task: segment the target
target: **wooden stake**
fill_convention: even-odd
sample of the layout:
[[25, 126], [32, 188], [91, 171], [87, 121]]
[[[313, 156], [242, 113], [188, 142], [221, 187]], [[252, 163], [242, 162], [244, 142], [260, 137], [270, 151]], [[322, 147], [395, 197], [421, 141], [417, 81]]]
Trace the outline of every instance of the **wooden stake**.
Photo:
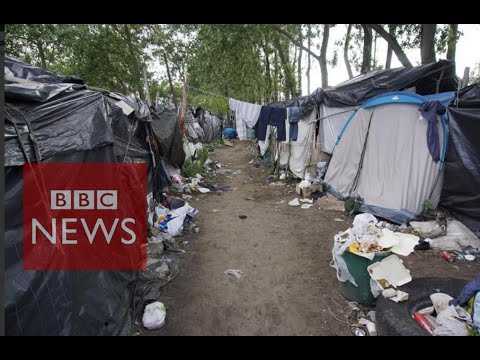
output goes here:
[[179, 119], [180, 129], [181, 136], [183, 137], [185, 128], [185, 117], [187, 104], [188, 90], [188, 77], [187, 66], [185, 63], [184, 72], [184, 83], [182, 101], [181, 111]]
[[465, 67], [464, 72], [462, 83], [461, 89], [467, 86], [469, 81], [469, 77], [470, 69], [469, 67]]
[[145, 63], [143, 66], [144, 80], [146, 96], [146, 100], [148, 104], [149, 105], [151, 106], [152, 104], [150, 96], [149, 87], [148, 85], [147, 70]]

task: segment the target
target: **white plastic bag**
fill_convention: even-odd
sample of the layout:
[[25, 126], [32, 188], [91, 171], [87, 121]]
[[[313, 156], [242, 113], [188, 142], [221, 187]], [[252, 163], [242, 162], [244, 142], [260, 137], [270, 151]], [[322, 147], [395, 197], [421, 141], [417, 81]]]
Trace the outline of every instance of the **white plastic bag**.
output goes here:
[[476, 330], [480, 331], [480, 293], [479, 291], [476, 295], [474, 303], [474, 309], [473, 318], [474, 326], [478, 329]]
[[362, 213], [355, 216], [353, 223], [353, 230], [355, 234], [355, 235], [359, 236], [364, 235], [367, 231], [370, 224], [374, 225], [378, 223], [378, 220], [371, 214], [366, 213]]
[[151, 329], [156, 329], [160, 328], [164, 325], [166, 316], [166, 309], [163, 303], [159, 302], [155, 302], [146, 306], [143, 316], [142, 320], [144, 328]]

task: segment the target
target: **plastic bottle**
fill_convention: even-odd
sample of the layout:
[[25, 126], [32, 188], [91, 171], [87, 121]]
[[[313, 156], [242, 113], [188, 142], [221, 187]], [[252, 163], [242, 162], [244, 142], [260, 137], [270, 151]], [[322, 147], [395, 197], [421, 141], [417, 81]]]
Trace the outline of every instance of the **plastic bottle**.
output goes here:
[[433, 327], [431, 323], [427, 320], [425, 316], [417, 312], [415, 312], [412, 317], [421, 327], [424, 330], [429, 334], [433, 336], [435, 336]]

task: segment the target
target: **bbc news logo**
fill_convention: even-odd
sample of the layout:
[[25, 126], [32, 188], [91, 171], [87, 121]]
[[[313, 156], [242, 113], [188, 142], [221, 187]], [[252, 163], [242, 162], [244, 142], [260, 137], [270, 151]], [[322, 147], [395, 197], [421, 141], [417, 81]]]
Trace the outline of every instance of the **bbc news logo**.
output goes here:
[[146, 270], [146, 163], [38, 163], [24, 165], [23, 227], [24, 231], [24, 270]]

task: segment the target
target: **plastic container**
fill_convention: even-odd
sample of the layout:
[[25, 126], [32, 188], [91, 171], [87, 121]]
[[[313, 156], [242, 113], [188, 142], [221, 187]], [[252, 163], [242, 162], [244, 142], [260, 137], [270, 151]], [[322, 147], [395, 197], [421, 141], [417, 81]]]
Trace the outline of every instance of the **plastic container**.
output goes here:
[[350, 273], [358, 286], [353, 285], [350, 281], [343, 282], [339, 282], [339, 289], [341, 294], [347, 299], [358, 303], [365, 306], [371, 306], [375, 304], [375, 299], [371, 291], [370, 284], [370, 275], [368, 272], [367, 267], [372, 264], [382, 260], [391, 255], [391, 252], [378, 252], [372, 260], [354, 254], [347, 250], [342, 255]]

